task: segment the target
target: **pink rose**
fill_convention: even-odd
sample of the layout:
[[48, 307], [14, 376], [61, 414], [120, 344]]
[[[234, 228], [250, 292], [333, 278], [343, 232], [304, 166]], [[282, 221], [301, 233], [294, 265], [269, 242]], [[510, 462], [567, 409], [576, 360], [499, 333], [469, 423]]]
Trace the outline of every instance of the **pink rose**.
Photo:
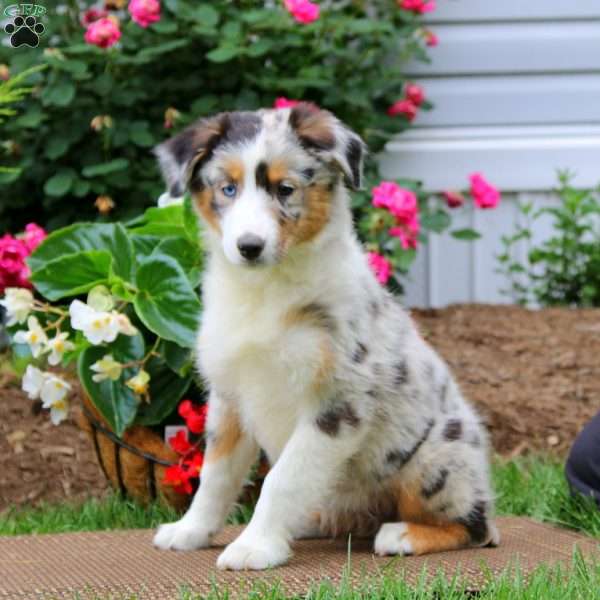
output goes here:
[[379, 282], [383, 285], [387, 283], [392, 273], [392, 267], [389, 261], [379, 254], [375, 252], [368, 252], [367, 255], [369, 265]]
[[474, 202], [476, 206], [483, 209], [494, 208], [498, 205], [501, 197], [500, 193], [496, 187], [487, 182], [481, 173], [474, 173], [469, 176], [470, 183], [471, 183], [470, 189]]
[[391, 106], [388, 108], [387, 113], [390, 117], [391, 116], [403, 115], [409, 122], [413, 121], [417, 114], [418, 107], [409, 99], [403, 99], [397, 101]]
[[274, 104], [274, 108], [278, 109], [285, 108], [292, 108], [300, 104], [300, 100], [295, 100], [289, 99], [285, 97], [276, 97]]
[[320, 7], [316, 4], [309, 1], [311, 0], [284, 0], [285, 7], [287, 9], [297, 22], [304, 24], [308, 24], [318, 19], [320, 14]]
[[128, 7], [128, 10], [133, 20], [139, 25], [144, 28], [148, 27], [151, 24], [160, 20], [161, 16], [161, 6], [159, 0], [131, 0]]
[[88, 44], [97, 46], [101, 48], [108, 48], [116, 44], [121, 37], [121, 32], [118, 23], [115, 18], [105, 17], [107, 18], [102, 18], [90, 24], [85, 33], [85, 40]]
[[9, 234], [6, 234], [0, 238], [0, 269], [4, 274], [13, 275], [18, 275], [23, 269], [25, 265], [24, 260], [30, 253], [24, 241], [16, 238]]
[[47, 236], [47, 234], [43, 228], [34, 223], [30, 223], [25, 227], [25, 231], [23, 236], [23, 240], [29, 252], [30, 253], [34, 251], [44, 240]]
[[460, 193], [455, 191], [444, 191], [442, 195], [443, 195], [449, 208], [456, 208], [461, 206], [464, 204], [465, 200], [464, 196]]
[[424, 91], [422, 87], [413, 83], [411, 83], [406, 85], [405, 91], [405, 95], [408, 100], [418, 107], [422, 104], [425, 99]]
[[398, 0], [399, 5], [402, 9], [413, 12], [416, 14], [422, 14], [434, 11], [436, 7], [435, 0]]
[[94, 8], [90, 8], [83, 13], [81, 17], [81, 22], [84, 27], [87, 27], [99, 19], [107, 17], [109, 13], [103, 9]]
[[438, 45], [439, 43], [439, 39], [437, 35], [433, 32], [430, 30], [426, 30], [424, 33], [425, 44], [429, 47], [434, 47]]
[[418, 203], [416, 195], [411, 191], [400, 187], [397, 183], [388, 181], [382, 181], [379, 186], [372, 189], [372, 203], [374, 207], [387, 209], [396, 218], [397, 222], [406, 224], [412, 222], [416, 217], [418, 213]]
[[399, 238], [402, 248], [406, 250], [409, 249], [416, 249], [418, 242], [418, 235], [420, 231], [420, 223], [418, 215], [416, 213], [411, 219], [405, 222], [401, 222], [398, 226], [390, 228], [389, 235]]

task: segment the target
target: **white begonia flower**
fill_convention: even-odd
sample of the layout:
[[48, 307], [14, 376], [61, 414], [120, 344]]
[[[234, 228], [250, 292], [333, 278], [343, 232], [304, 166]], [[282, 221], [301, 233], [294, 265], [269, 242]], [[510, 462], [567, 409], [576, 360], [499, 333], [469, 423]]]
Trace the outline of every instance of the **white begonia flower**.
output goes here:
[[21, 324], [25, 322], [33, 308], [34, 302], [33, 294], [28, 289], [20, 288], [6, 288], [4, 298], [0, 300], [0, 305], [5, 308], [7, 316], [7, 325], [10, 326], [20, 323]]
[[107, 354], [100, 360], [95, 363], [90, 367], [96, 374], [92, 376], [92, 380], [98, 383], [108, 379], [115, 381], [119, 379], [122, 373], [123, 368], [122, 364], [114, 360], [112, 354]]
[[46, 352], [50, 352], [48, 359], [48, 363], [53, 366], [59, 365], [62, 360], [64, 353], [71, 351], [75, 348], [75, 344], [68, 340], [68, 335], [67, 331], [62, 333], [57, 333], [55, 337], [49, 340], [46, 346]]
[[37, 358], [45, 351], [45, 347], [48, 341], [47, 335], [41, 326], [38, 320], [35, 316], [30, 316], [27, 320], [28, 330], [24, 331], [22, 330], [15, 333], [14, 340], [16, 343], [29, 345], [33, 357]]
[[115, 311], [108, 312], [104, 311], [98, 311], [84, 303], [78, 300], [74, 300], [71, 304], [69, 310], [71, 320], [71, 324], [74, 329], [82, 331], [85, 337], [94, 345], [113, 342], [120, 333], [127, 335], [134, 335], [138, 332], [131, 324], [127, 317]]
[[114, 307], [114, 299], [111, 294], [109, 289], [105, 285], [100, 285], [93, 288], [88, 294], [86, 304], [97, 311], [111, 311]]
[[39, 369], [29, 364], [22, 379], [22, 388], [27, 394], [30, 399], [34, 400], [40, 397], [42, 387], [46, 378], [46, 374]]
[[57, 425], [67, 417], [69, 405], [67, 397], [71, 387], [69, 383], [58, 377], [50, 373], [46, 373], [44, 382], [41, 389], [40, 395], [44, 408], [50, 408], [50, 417], [53, 424]]
[[146, 395], [148, 392], [148, 385], [150, 381], [150, 376], [147, 372], [142, 369], [138, 373], [137, 375], [129, 379], [126, 383], [127, 387], [134, 391], [135, 394], [142, 395]]

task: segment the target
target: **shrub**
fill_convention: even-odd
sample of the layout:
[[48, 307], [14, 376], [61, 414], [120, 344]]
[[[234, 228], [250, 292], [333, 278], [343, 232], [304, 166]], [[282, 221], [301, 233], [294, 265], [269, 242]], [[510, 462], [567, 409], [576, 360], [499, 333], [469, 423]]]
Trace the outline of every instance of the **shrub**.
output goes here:
[[[572, 187], [569, 174], [564, 173], [559, 176], [560, 186], [558, 190], [561, 205], [546, 208], [536, 209], [533, 203], [525, 203], [520, 206], [523, 223], [518, 225], [514, 234], [502, 238], [504, 251], [497, 257], [500, 265], [499, 272], [505, 275], [510, 285], [504, 292], [513, 297], [521, 304], [536, 303], [543, 306], [565, 305], [570, 306], [600, 306], [600, 198], [598, 190], [578, 190]], [[554, 232], [550, 238], [538, 243], [533, 241], [532, 228], [542, 217], [552, 217]], [[525, 243], [527, 247], [525, 259], [520, 261], [516, 251], [518, 243]]]

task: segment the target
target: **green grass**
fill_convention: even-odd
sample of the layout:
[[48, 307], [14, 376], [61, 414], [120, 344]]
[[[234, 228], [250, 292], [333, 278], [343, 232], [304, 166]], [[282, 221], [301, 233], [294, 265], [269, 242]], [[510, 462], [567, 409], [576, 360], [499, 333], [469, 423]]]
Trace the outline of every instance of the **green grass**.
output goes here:
[[[600, 564], [588, 564], [575, 554], [572, 564], [566, 568], [542, 566], [526, 578], [520, 575], [518, 570], [495, 577], [490, 575], [488, 584], [474, 596], [459, 580], [449, 581], [441, 575], [429, 578], [424, 575], [416, 585], [410, 585], [400, 576], [383, 575], [354, 586], [347, 583], [337, 588], [324, 583], [317, 586], [306, 596], [308, 600], [466, 600], [476, 597], [481, 600], [586, 600], [595, 596], [600, 587]], [[552, 459], [530, 458], [507, 462], [496, 461], [493, 472], [498, 514], [526, 516], [576, 529], [600, 538], [600, 511], [592, 501], [570, 496], [560, 463]], [[143, 508], [116, 495], [112, 495], [102, 500], [92, 500], [80, 505], [43, 506], [33, 509], [12, 509], [0, 515], [0, 535], [66, 532], [72, 531], [154, 527], [177, 516], [173, 511], [157, 505]], [[259, 586], [244, 593], [246, 597], [258, 600], [287, 600], [277, 586]], [[251, 511], [242, 507], [232, 518], [232, 522], [247, 522]], [[229, 597], [225, 589], [216, 589], [207, 597], [211, 600], [221, 600]], [[178, 600], [200, 600], [202, 597], [182, 588]], [[143, 596], [126, 594], [121, 597], [110, 596], [114, 600], [140, 600]], [[73, 596], [73, 600], [105, 600], [105, 596]]]

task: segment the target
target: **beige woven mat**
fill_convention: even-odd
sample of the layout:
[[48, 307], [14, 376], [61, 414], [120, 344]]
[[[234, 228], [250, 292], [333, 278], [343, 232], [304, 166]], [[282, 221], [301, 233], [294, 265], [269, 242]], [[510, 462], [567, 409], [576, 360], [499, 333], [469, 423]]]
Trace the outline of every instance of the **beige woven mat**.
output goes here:
[[[176, 597], [179, 586], [188, 586], [195, 591], [207, 593], [214, 582], [233, 591], [247, 589], [256, 579], [279, 583], [287, 594], [306, 592], [312, 583], [324, 580], [337, 584], [348, 566], [348, 546], [346, 540], [310, 540], [298, 542], [294, 545], [295, 554], [290, 564], [265, 573], [234, 573], [217, 571], [214, 566], [221, 547], [187, 553], [157, 551], [151, 544], [152, 532], [147, 530], [10, 537], [0, 538], [0, 598], [28, 599], [74, 598], [77, 591], [80, 598], [115, 597], [135, 592], [141, 600], [168, 600]], [[449, 577], [458, 572], [475, 589], [483, 584], [490, 573], [497, 574], [517, 562], [525, 575], [540, 564], [569, 563], [576, 544], [584, 555], [600, 558], [600, 542], [571, 532], [521, 518], [498, 518], [498, 525], [502, 535], [501, 547], [434, 554], [425, 557], [379, 558], [371, 554], [371, 541], [355, 539], [351, 543], [350, 575], [354, 581], [392, 569], [414, 582], [426, 564], [430, 574], [442, 569]], [[218, 547], [234, 539], [240, 529], [232, 527], [223, 532], [215, 542]]]

